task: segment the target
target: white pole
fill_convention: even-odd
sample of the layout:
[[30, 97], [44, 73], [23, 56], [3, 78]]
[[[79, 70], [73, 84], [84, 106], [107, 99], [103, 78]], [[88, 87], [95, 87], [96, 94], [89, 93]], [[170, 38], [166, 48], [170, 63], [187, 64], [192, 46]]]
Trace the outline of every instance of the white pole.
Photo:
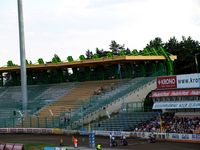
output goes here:
[[25, 52], [25, 45], [24, 30], [23, 13], [22, 0], [18, 0], [18, 16], [19, 32], [19, 37], [20, 53], [20, 62], [21, 80], [22, 97], [23, 107], [24, 114], [27, 115], [27, 87], [26, 70], [26, 63], [25, 59], [26, 61]]

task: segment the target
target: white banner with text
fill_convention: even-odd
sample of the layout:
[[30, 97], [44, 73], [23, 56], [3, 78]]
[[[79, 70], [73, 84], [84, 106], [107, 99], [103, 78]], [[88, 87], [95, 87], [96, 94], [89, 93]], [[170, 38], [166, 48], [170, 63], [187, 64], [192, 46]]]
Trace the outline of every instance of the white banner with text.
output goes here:
[[167, 102], [155, 102], [153, 105], [153, 109], [179, 109], [183, 108], [181, 109], [196, 108], [200, 108], [200, 101], [180, 101], [182, 102], [178, 101], [180, 102], [174, 101], [169, 101]]

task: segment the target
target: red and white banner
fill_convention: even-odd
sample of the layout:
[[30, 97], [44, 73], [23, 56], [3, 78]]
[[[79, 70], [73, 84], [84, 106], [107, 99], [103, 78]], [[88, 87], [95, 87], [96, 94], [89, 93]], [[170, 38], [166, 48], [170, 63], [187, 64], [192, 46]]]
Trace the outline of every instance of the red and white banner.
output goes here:
[[171, 90], [167, 91], [153, 91], [151, 95], [151, 97], [157, 98], [158, 97], [168, 97], [172, 96], [170, 97], [175, 96], [200, 96], [200, 89], [191, 89], [187, 90], [175, 90], [171, 91], [173, 90], [169, 91]]
[[173, 88], [177, 88], [177, 85], [176, 76], [159, 76], [161, 77], [157, 77], [157, 89], [164, 89]]
[[194, 73], [196, 74], [188, 74], [173, 76], [163, 76], [157, 77], [157, 89], [163, 89], [180, 88], [200, 88], [200, 74], [198, 73]]

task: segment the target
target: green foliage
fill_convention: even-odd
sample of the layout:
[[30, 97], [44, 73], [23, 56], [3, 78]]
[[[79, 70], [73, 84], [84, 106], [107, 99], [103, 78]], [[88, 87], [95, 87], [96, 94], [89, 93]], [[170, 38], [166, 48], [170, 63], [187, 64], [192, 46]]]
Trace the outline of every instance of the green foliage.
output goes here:
[[109, 51], [105, 51], [102, 49], [96, 48], [96, 53], [98, 56], [98, 58], [105, 57], [108, 55], [106, 54], [110, 52]]
[[133, 49], [135, 50], [132, 50], [131, 55], [135, 56], [139, 55], [139, 51], [138, 53], [137, 49]]
[[121, 53], [119, 52], [125, 50], [124, 46], [125, 47], [124, 43], [123, 45], [117, 44], [117, 42], [113, 40], [112, 42], [111, 40], [111, 44], [108, 46], [110, 46], [110, 50], [112, 50], [112, 52], [114, 55], [118, 55]]
[[85, 60], [85, 56], [84, 55], [80, 55], [79, 58], [81, 61], [84, 60]]
[[125, 55], [131, 55], [131, 52], [129, 48], [125, 49], [127, 50], [123, 50], [125, 51]]
[[99, 57], [99, 55], [98, 54], [94, 54], [92, 58], [94, 59], [98, 59]]
[[96, 48], [96, 54], [101, 55], [103, 53], [103, 49], [101, 50], [98, 48]]
[[163, 47], [164, 45], [164, 43], [163, 43], [161, 38], [160, 37], [156, 37], [156, 38], [150, 41], [148, 45], [147, 43], [147, 46], [145, 48], [149, 49], [153, 48], [158, 49], [158, 47]]
[[113, 54], [116, 55], [119, 53], [119, 47], [120, 45], [116, 43], [117, 42], [113, 40], [112, 42], [111, 40], [111, 44], [108, 46], [110, 46], [110, 50], [112, 50]]
[[[166, 58], [165, 65], [163, 66], [167, 66], [164, 71], [168, 70], [168, 75], [170, 69], [171, 75], [173, 68], [174, 65], [175, 67], [175, 74], [181, 74], [192, 73], [197, 72], [195, 61], [195, 55], [197, 58], [199, 64], [200, 60], [200, 45], [199, 41], [193, 40], [190, 36], [188, 37], [184, 37], [184, 35], [180, 41], [178, 41], [175, 37], [171, 37], [168, 41], [164, 43], [160, 37], [157, 37], [150, 41], [142, 51], [138, 51], [135, 49], [131, 51], [123, 45], [118, 44], [117, 42], [113, 40], [109, 46], [110, 51], [105, 51], [102, 49], [96, 48], [96, 54], [93, 55], [92, 51], [88, 50], [86, 52], [85, 56], [80, 54], [79, 58], [80, 60], [89, 59], [95, 59], [103, 57], [106, 57], [110, 58], [114, 56], [115, 55], [119, 56], [117, 55], [123, 56], [128, 55], [139, 56], [137, 55], [148, 56], [157, 56], [161, 55], [165, 57]], [[60, 58], [55, 54], [53, 58], [52, 59], [52, 63], [56, 63], [61, 62]], [[174, 61], [170, 60], [170, 55], [177, 55], [178, 59]], [[15, 65], [12, 61], [8, 61], [6, 66], [15, 66]], [[68, 62], [74, 61], [71, 55], [67, 57]], [[41, 57], [38, 61], [39, 64], [45, 64], [45, 63]], [[32, 64], [32, 62], [26, 60], [26, 64]], [[200, 65], [197, 66], [200, 67]]]
[[110, 58], [114, 57], [113, 56], [113, 54], [114, 53], [111, 52], [107, 53], [107, 57]]
[[68, 56], [67, 58], [68, 62], [70, 62], [74, 61], [72, 56]]
[[57, 54], [54, 54], [54, 57], [52, 59], [52, 63], [57, 63], [61, 62], [61, 60]]
[[9, 60], [7, 63], [7, 67], [16, 66], [12, 61], [13, 60]]
[[126, 54], [125, 50], [121, 50], [119, 53], [120, 56], [125, 56]]
[[[198, 54], [198, 56], [197, 58], [200, 63], [200, 54], [199, 56], [200, 50], [200, 45], [199, 41], [197, 41], [193, 40], [189, 35], [189, 37], [185, 37], [183, 36], [181, 41], [180, 42], [174, 37], [170, 38], [168, 42], [165, 43], [165, 49], [170, 53], [177, 56], [178, 59], [174, 62], [175, 66], [175, 68], [176, 74], [180, 74], [193, 73], [197, 72], [195, 61], [195, 54]], [[199, 64], [198, 66], [200, 66]]]
[[41, 58], [39, 58], [37, 62], [39, 63], [37, 64], [44, 64], [44, 60]]
[[143, 49], [142, 53], [144, 56], [149, 56], [150, 54], [150, 52], [148, 48], [144, 48], [144, 51]]
[[144, 48], [142, 52], [141, 50], [141, 54], [144, 56], [154, 56], [163, 55], [162, 52], [163, 51], [159, 51], [159, 47], [157, 47], [157, 49], [153, 47], [149, 48]]

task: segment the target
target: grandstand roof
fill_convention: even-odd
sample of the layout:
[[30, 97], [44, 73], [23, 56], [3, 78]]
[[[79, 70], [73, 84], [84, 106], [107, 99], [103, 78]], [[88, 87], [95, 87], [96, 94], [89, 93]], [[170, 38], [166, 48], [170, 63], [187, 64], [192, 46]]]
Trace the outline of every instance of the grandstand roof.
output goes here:
[[[27, 65], [27, 69], [40, 69], [38, 70], [44, 69], [61, 68], [68, 68], [77, 67], [90, 66], [101, 65], [111, 63], [118, 63], [124, 61], [122, 62], [139, 61], [146, 61], [165, 60], [165, 57], [163, 56], [115, 56], [111, 58], [104, 58], [92, 59], [88, 59], [81, 61], [63, 62], [58, 63], [54, 64], [55, 63], [39, 64], [31, 64]], [[6, 72], [15, 71], [19, 71], [20, 67], [21, 66], [14, 66], [10, 67], [0, 67], [0, 72]], [[174, 55], [169, 57], [173, 60], [177, 59], [177, 56]]]

